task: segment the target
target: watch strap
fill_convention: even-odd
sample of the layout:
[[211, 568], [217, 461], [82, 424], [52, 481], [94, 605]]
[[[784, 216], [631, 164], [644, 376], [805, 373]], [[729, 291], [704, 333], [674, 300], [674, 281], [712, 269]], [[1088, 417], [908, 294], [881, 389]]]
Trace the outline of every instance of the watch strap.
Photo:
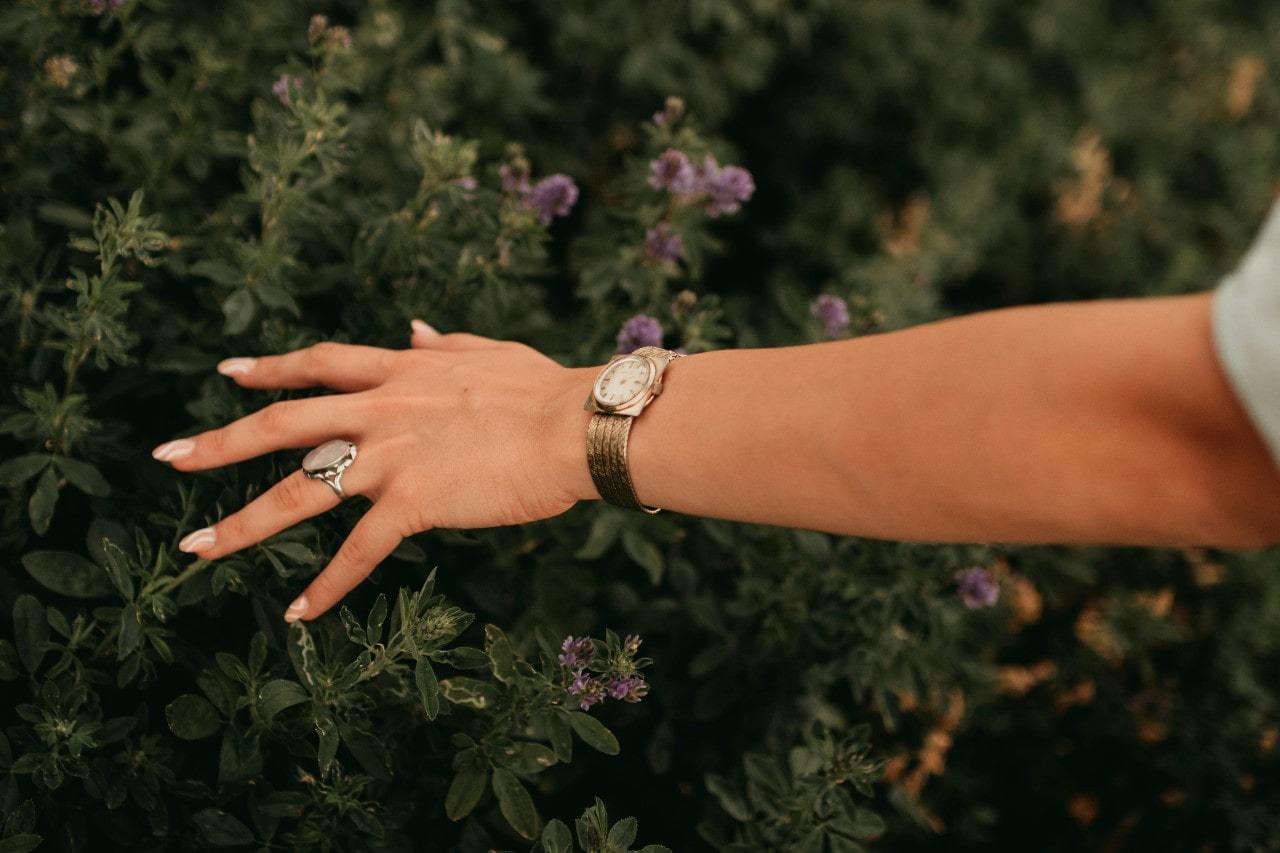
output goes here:
[[596, 413], [590, 420], [587, 433], [587, 445], [588, 465], [594, 483], [602, 499], [613, 505], [642, 511], [648, 514], [656, 514], [660, 509], [646, 506], [638, 499], [630, 474], [627, 459], [627, 443], [634, 417]]

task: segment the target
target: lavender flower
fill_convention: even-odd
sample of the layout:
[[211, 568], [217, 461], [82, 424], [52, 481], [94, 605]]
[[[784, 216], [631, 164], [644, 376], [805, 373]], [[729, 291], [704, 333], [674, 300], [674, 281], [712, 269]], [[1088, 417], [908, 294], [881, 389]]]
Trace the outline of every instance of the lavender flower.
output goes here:
[[698, 170], [684, 153], [674, 149], [669, 149], [658, 158], [650, 162], [650, 176], [648, 180], [649, 185], [655, 189], [666, 189], [676, 195], [683, 196], [695, 194], [700, 191], [700, 186]]
[[587, 675], [584, 670], [579, 669], [575, 674], [574, 678], [567, 691], [580, 697], [580, 706], [583, 711], [587, 710], [596, 703], [606, 698], [607, 692], [605, 686], [598, 680]]
[[633, 675], [613, 680], [608, 687], [608, 695], [615, 700], [622, 700], [631, 703], [637, 703], [648, 693], [648, 685], [643, 678]]
[[617, 336], [617, 352], [622, 353], [630, 353], [642, 347], [649, 346], [661, 346], [663, 334], [661, 326], [657, 319], [646, 315], [635, 315], [624, 322]]
[[596, 656], [596, 652], [593, 640], [587, 636], [576, 639], [569, 635], [562, 643], [563, 654], [558, 656], [558, 661], [561, 666], [579, 671]]
[[751, 173], [743, 168], [734, 166], [720, 167], [713, 158], [708, 157], [703, 165], [702, 188], [708, 198], [705, 211], [709, 217], [715, 218], [723, 214], [733, 213], [739, 210], [742, 202], [748, 201], [754, 192], [755, 187]]
[[958, 594], [965, 606], [971, 609], [976, 609], [993, 606], [999, 598], [999, 583], [987, 569], [973, 567], [956, 572], [955, 579], [958, 589]]
[[826, 337], [832, 340], [840, 338], [847, 329], [850, 323], [850, 319], [847, 304], [842, 298], [832, 295], [819, 295], [810, 306], [810, 314], [819, 319], [823, 324]]
[[544, 226], [549, 225], [554, 217], [567, 215], [578, 197], [579, 191], [571, 178], [562, 174], [555, 174], [540, 181], [530, 189], [523, 202], [525, 206], [537, 209], [540, 223]]
[[284, 74], [276, 80], [272, 87], [272, 91], [282, 104], [289, 105], [291, 102], [291, 89], [300, 91], [304, 82], [303, 78], [294, 75]]
[[653, 123], [658, 127], [666, 127], [678, 121], [684, 115], [685, 105], [683, 100], [674, 96], [670, 96], [665, 100], [663, 109], [655, 113], [652, 118]]
[[678, 233], [668, 234], [667, 223], [658, 223], [655, 227], [649, 230], [646, 235], [646, 248], [650, 256], [659, 261], [667, 263], [676, 263], [683, 255], [682, 236]]

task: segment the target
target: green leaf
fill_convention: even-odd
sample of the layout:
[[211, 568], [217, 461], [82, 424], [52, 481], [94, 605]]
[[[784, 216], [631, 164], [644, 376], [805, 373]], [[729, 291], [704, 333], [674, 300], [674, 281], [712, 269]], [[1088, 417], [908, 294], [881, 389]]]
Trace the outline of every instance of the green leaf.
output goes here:
[[480, 765], [472, 765], [462, 768], [452, 781], [446, 795], [445, 806], [446, 814], [450, 820], [457, 821], [469, 814], [480, 800], [488, 781], [488, 767]]
[[853, 824], [849, 831], [850, 835], [859, 840], [871, 840], [884, 834], [886, 830], [886, 823], [880, 815], [867, 809], [858, 808], [854, 811]]
[[286, 679], [275, 679], [267, 682], [259, 691], [258, 698], [259, 710], [264, 720], [268, 722], [272, 721], [277, 714], [290, 707], [309, 701], [310, 696], [302, 686], [294, 681]]
[[567, 715], [568, 722], [580, 739], [588, 745], [600, 752], [609, 755], [617, 755], [621, 749], [614, 734], [597, 719], [582, 711], [570, 711]]
[[99, 497], [108, 496], [111, 490], [110, 486], [97, 467], [87, 462], [66, 457], [54, 457], [54, 463], [70, 483], [86, 494]]
[[705, 779], [705, 783], [708, 790], [716, 799], [725, 812], [739, 822], [748, 822], [751, 817], [751, 811], [746, 804], [725, 778], [715, 774], [708, 774]]
[[465, 677], [454, 677], [439, 682], [440, 688], [446, 699], [454, 704], [482, 710], [495, 704], [499, 695], [497, 689], [492, 685], [477, 679]]
[[122, 609], [120, 617], [120, 632], [118, 640], [118, 659], [123, 660], [135, 651], [140, 645], [142, 633], [141, 615], [139, 609], [135, 603], [129, 603]]
[[553, 819], [545, 825], [540, 840], [545, 853], [574, 853], [573, 839], [569, 828], [562, 821]]
[[347, 636], [351, 643], [362, 646], [367, 645], [367, 639], [365, 630], [347, 606], [341, 606], [339, 613], [340, 619], [344, 627]]
[[318, 736], [317, 751], [317, 763], [322, 773], [327, 773], [336, 756], [339, 740], [339, 731], [336, 722], [330, 718], [314, 719], [313, 724]]
[[37, 669], [45, 653], [44, 645], [48, 642], [50, 635], [49, 625], [44, 608], [34, 595], [24, 594], [17, 598], [13, 609], [15, 644], [19, 658], [28, 671], [34, 673]]
[[39, 847], [43, 841], [43, 836], [27, 833], [21, 833], [0, 841], [0, 853], [27, 853]]
[[239, 289], [232, 292], [223, 302], [222, 307], [225, 319], [224, 334], [229, 335], [238, 335], [244, 333], [252, 322], [257, 310], [257, 305], [251, 293], [245, 289]]
[[480, 669], [488, 666], [490, 662], [489, 656], [482, 650], [471, 647], [458, 647], [453, 649], [443, 650], [432, 653], [432, 658], [440, 662], [446, 663], [457, 669]]
[[415, 685], [425, 712], [429, 720], [434, 720], [439, 713], [440, 707], [440, 687], [433, 669], [427, 659], [419, 659], [415, 665], [414, 674]]
[[169, 727], [176, 736], [185, 740], [196, 740], [208, 737], [219, 731], [222, 726], [222, 720], [216, 708], [207, 700], [197, 694], [183, 694], [165, 708], [165, 712]]
[[580, 560], [593, 560], [603, 555], [615, 542], [622, 527], [625, 517], [623, 513], [607, 508], [601, 508], [593, 522], [586, 541], [573, 556]]
[[620, 850], [628, 850], [635, 839], [638, 827], [637, 820], [633, 817], [628, 817], [619, 821], [608, 831], [607, 844]]
[[33, 528], [37, 534], [43, 535], [47, 532], [50, 525], [58, 498], [58, 479], [54, 469], [51, 465], [43, 471], [38, 480], [28, 505], [30, 520]]
[[0, 486], [17, 486], [44, 470], [52, 458], [48, 453], [35, 453], [20, 456], [10, 459], [0, 465]]
[[495, 768], [492, 775], [492, 789], [498, 801], [501, 812], [513, 829], [527, 839], [532, 839], [536, 837], [540, 828], [540, 820], [528, 791], [510, 771], [500, 768]]
[[661, 552], [653, 543], [632, 529], [627, 529], [622, 532], [622, 541], [625, 551], [631, 559], [644, 568], [649, 577], [651, 583], [656, 586], [661, 582], [665, 571], [665, 562]]
[[379, 593], [370, 611], [367, 623], [367, 640], [371, 643], [380, 643], [382, 638], [382, 630], [388, 611], [388, 600], [385, 594]]
[[509, 642], [502, 631], [496, 625], [486, 625], [484, 630], [488, 646], [488, 655], [492, 671], [497, 679], [504, 684], [510, 684], [515, 678], [514, 657]]
[[112, 592], [112, 585], [103, 570], [82, 556], [68, 552], [54, 551], [33, 551], [22, 556], [22, 563], [27, 572], [36, 580], [48, 589], [66, 596], [85, 599], [110, 596]]
[[547, 733], [550, 744], [556, 756], [561, 762], [568, 763], [572, 757], [572, 736], [569, 723], [563, 714], [552, 712], [547, 715]]
[[255, 839], [251, 830], [239, 819], [223, 811], [211, 808], [196, 813], [191, 817], [199, 829], [204, 841], [214, 846], [240, 846], [253, 843]]

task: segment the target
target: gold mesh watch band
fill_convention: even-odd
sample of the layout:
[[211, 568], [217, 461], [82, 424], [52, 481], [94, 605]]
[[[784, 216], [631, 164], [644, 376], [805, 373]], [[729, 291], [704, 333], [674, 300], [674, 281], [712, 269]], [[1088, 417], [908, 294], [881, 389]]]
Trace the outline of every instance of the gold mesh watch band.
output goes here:
[[640, 510], [649, 514], [656, 514], [660, 509], [643, 505], [636, 494], [627, 463], [627, 442], [634, 417], [597, 413], [590, 420], [587, 435], [587, 449], [589, 470], [596, 487], [602, 498], [609, 503], [626, 508]]
[[[587, 435], [587, 453], [589, 470], [598, 492], [605, 501], [624, 508], [639, 510], [648, 514], [657, 514], [661, 509], [645, 506], [638, 498], [630, 475], [627, 457], [628, 438], [635, 416], [600, 413], [596, 412], [590, 420]], [[683, 357], [683, 354], [673, 353], [660, 347], [641, 347], [631, 354], [649, 357], [665, 356], [666, 360], [660, 370], [660, 374], [672, 360]]]

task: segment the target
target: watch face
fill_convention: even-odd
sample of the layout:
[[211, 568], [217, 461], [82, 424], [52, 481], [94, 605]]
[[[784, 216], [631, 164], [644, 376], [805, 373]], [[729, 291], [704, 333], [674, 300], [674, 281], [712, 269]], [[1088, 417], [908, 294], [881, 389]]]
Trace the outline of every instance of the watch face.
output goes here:
[[593, 391], [596, 401], [603, 406], [616, 407], [634, 399], [645, 391], [649, 384], [653, 368], [647, 360], [637, 356], [619, 359], [605, 369], [598, 378]]

